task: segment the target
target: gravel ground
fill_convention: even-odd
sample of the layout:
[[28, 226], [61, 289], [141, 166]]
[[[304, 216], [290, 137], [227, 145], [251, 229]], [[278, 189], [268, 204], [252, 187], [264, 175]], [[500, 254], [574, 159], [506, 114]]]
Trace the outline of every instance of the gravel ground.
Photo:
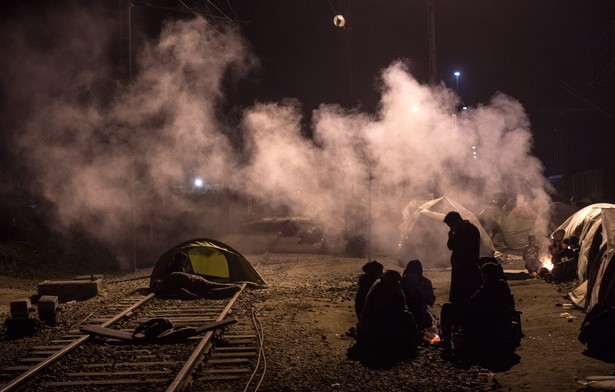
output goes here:
[[485, 391], [501, 389], [493, 372], [477, 366], [460, 367], [442, 359], [440, 350], [433, 346], [422, 347], [415, 358], [403, 361], [384, 369], [371, 368], [348, 357], [348, 351], [354, 344], [354, 339], [346, 334], [347, 329], [356, 323], [354, 316], [355, 285], [363, 260], [318, 256], [276, 255], [263, 258], [257, 267], [266, 278], [271, 288], [251, 291], [249, 295], [264, 327], [266, 356], [268, 367], [262, 390], [269, 391], [320, 391], [329, 390], [352, 391], [392, 391], [396, 390], [413, 391]]
[[[580, 386], [576, 380], [589, 375], [607, 375], [615, 373], [615, 365], [585, 357], [582, 353], [584, 348], [576, 339], [584, 313], [579, 310], [570, 310], [571, 318], [561, 318], [564, 289], [537, 279], [510, 282], [519, 309], [523, 311], [525, 337], [519, 350], [520, 362], [507, 369], [488, 369], [478, 366], [463, 366], [443, 359], [439, 350], [432, 346], [421, 347], [415, 359], [408, 359], [381, 370], [367, 366], [347, 355], [356, 341], [345, 333], [355, 324], [354, 299], [357, 279], [365, 260], [313, 254], [266, 254], [247, 257], [267, 281], [269, 288], [248, 291], [242, 300], [243, 308], [239, 315], [245, 315], [250, 308], [254, 310], [263, 329], [266, 360], [266, 372], [259, 391], [395, 391], [488, 391], [492, 390], [535, 391], [577, 390]], [[149, 275], [150, 269], [108, 279], [104, 294], [91, 300], [61, 305], [63, 310], [57, 327], [44, 329], [36, 336], [13, 341], [3, 340], [0, 346], [0, 366], [12, 365], [15, 360], [26, 355], [25, 346], [59, 336], [76, 324], [90, 317], [97, 309], [147, 285], [148, 280], [137, 278]], [[447, 294], [450, 275], [449, 270], [426, 270], [425, 274], [433, 281], [438, 299], [433, 310], [436, 315]], [[378, 258], [389, 269], [401, 269], [393, 258]], [[518, 260], [513, 258], [508, 268], [517, 268]]]

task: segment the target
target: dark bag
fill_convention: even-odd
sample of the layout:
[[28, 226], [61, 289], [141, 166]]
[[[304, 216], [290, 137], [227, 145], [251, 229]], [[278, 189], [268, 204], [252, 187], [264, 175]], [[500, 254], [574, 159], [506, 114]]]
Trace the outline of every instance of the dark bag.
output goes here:
[[601, 356], [605, 355], [610, 357], [615, 355], [615, 307], [611, 307], [598, 303], [592, 309], [586, 316], [581, 326], [581, 331], [578, 338], [581, 342], [587, 345], [587, 349], [593, 353]]
[[137, 339], [150, 340], [156, 339], [160, 335], [164, 332], [173, 329], [173, 324], [169, 319], [163, 318], [155, 318], [142, 323], [134, 330], [133, 334], [133, 338]]

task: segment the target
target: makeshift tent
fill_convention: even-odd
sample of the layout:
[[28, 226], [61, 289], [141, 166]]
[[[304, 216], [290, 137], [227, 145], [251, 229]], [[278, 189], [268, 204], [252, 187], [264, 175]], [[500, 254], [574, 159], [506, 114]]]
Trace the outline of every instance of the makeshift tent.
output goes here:
[[615, 307], [615, 263], [612, 258], [615, 253], [615, 208], [602, 208], [602, 235], [606, 242], [606, 248], [604, 252], [601, 256], [597, 266], [592, 271], [588, 279], [588, 291], [589, 295], [587, 309], [591, 310], [595, 304], [599, 303], [607, 307]]
[[528, 244], [528, 235], [535, 230], [536, 212], [527, 205], [518, 205], [511, 210], [508, 214], [503, 217], [501, 229], [506, 246], [512, 249], [523, 249], [524, 246]]
[[615, 252], [615, 208], [601, 208], [603, 246], [594, 266], [593, 267], [590, 259], [587, 286], [586, 306], [587, 314], [581, 326], [581, 332], [578, 339], [587, 345], [588, 352], [593, 356], [611, 361], [615, 359], [615, 260], [613, 260]]
[[550, 215], [549, 228], [556, 228], [560, 226], [570, 217], [577, 212], [577, 209], [573, 207], [568, 204], [560, 202], [552, 202], [549, 209]]
[[172, 263], [174, 256], [178, 253], [182, 252], [188, 256], [194, 274], [199, 275], [211, 281], [222, 283], [246, 283], [259, 287], [263, 287], [267, 285], [260, 275], [249, 262], [245, 257], [231, 247], [219, 241], [211, 239], [194, 239], [182, 243], [173, 247], [161, 256], [155, 265], [150, 280], [150, 288], [154, 281], [163, 277]]
[[[457, 211], [463, 219], [468, 220], [480, 230], [481, 238], [480, 257], [492, 257], [497, 253], [489, 236], [475, 215], [460, 204], [447, 197], [443, 196], [429, 201], [419, 206], [410, 214], [406, 214], [404, 221], [399, 227], [401, 236], [399, 247], [398, 257], [403, 267], [409, 260], [420, 259], [425, 267], [438, 267], [449, 266], [451, 252], [447, 246], [449, 228], [443, 221], [446, 214], [451, 211]], [[411, 201], [408, 206], [412, 205], [415, 201]], [[406, 209], [409, 213], [410, 208]]]
[[568, 295], [577, 306], [585, 308], [589, 305], [588, 299], [586, 296], [588, 290], [591, 291], [602, 261], [603, 256], [607, 253], [609, 237], [614, 235], [604, 227], [606, 212], [615, 209], [615, 204], [600, 203], [588, 206], [578, 211], [567, 219], [563, 224], [559, 226], [556, 230], [562, 229], [565, 233], [565, 237], [576, 236], [580, 238], [579, 264], [577, 272], [578, 277], [581, 284]]

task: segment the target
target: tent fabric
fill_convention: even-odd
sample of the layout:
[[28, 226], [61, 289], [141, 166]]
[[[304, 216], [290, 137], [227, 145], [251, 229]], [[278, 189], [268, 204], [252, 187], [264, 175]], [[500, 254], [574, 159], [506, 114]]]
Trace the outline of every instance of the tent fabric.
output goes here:
[[150, 280], [150, 288], [154, 281], [163, 277], [171, 264], [175, 255], [181, 251], [188, 256], [194, 274], [215, 282], [224, 283], [246, 283], [258, 287], [266, 287], [265, 281], [244, 256], [228, 245], [216, 240], [210, 239], [193, 239], [177, 245], [173, 247], [162, 255], [154, 266]]
[[[590, 260], [590, 254], [596, 234], [600, 232], [602, 223], [602, 212], [603, 208], [615, 208], [615, 204], [603, 203], [598, 203], [586, 207], [578, 211], [561, 224], [556, 230], [563, 229], [565, 233], [564, 237], [577, 236], [580, 240], [579, 262], [578, 271], [578, 277], [581, 282], [587, 280], [587, 272], [590, 268], [589, 264]], [[601, 247], [605, 244], [603, 240], [601, 244], [593, 245]]]
[[591, 310], [595, 304], [599, 303], [608, 307], [615, 307], [615, 262], [613, 262], [613, 256], [615, 252], [615, 208], [609, 208], [607, 209], [602, 209], [602, 234], [606, 241], [606, 251], [602, 256], [595, 279], [590, 280], [588, 285], [591, 289], [590, 296], [588, 300], [588, 310]]
[[409, 260], [420, 259], [426, 267], [436, 267], [449, 266], [450, 252], [446, 245], [448, 237], [448, 227], [443, 221], [446, 214], [450, 211], [458, 211], [464, 220], [468, 220], [478, 228], [481, 238], [480, 257], [492, 257], [497, 253], [489, 236], [476, 216], [457, 202], [445, 196], [426, 202], [416, 208], [410, 213], [416, 201], [410, 201], [404, 210], [404, 222], [399, 226], [400, 234], [399, 252], [398, 256], [403, 267]]
[[561, 224], [556, 230], [564, 229], [565, 237], [576, 236], [580, 238], [579, 264], [577, 274], [581, 285], [567, 295], [574, 303], [589, 310], [597, 303], [603, 302], [615, 305], [615, 290], [615, 265], [611, 261], [615, 247], [615, 204], [603, 203], [597, 203], [586, 207], [578, 211]]

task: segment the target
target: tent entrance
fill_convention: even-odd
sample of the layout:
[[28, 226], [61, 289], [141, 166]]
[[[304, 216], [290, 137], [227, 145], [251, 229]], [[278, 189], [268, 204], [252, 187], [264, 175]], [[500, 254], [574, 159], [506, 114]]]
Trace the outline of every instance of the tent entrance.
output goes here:
[[226, 257], [223, 253], [216, 249], [200, 247], [196, 247], [189, 250], [187, 253], [190, 259], [194, 273], [207, 276], [223, 278], [230, 278], [229, 266]]

